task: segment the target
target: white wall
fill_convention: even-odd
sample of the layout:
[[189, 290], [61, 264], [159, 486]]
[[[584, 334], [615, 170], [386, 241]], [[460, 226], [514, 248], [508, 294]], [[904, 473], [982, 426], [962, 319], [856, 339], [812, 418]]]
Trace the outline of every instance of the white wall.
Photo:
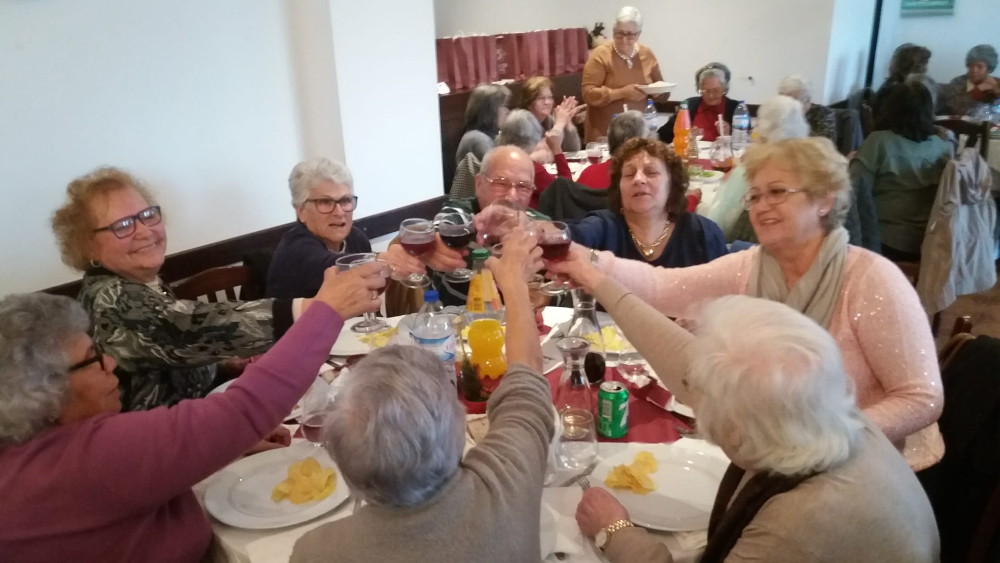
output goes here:
[[[171, 253], [288, 222], [294, 218], [287, 192], [287, 173], [299, 159], [320, 155], [344, 157], [355, 174], [361, 202], [358, 217], [439, 195], [441, 182], [431, 0], [408, 0], [405, 9], [392, 0], [371, 0], [360, 6], [330, 0], [178, 0], [162, 2], [47, 0], [43, 2], [0, 2], [0, 240], [0, 294], [37, 289], [77, 279], [80, 275], [62, 265], [48, 223], [52, 212], [61, 204], [67, 182], [99, 165], [116, 165], [132, 171], [152, 187], [166, 212]], [[368, 114], [402, 91], [384, 87], [385, 71], [376, 81], [369, 56], [407, 53], [406, 67], [391, 71], [405, 76], [407, 107], [389, 106], [396, 114]], [[399, 174], [384, 160], [387, 134], [395, 139], [407, 133], [413, 141], [405, 153], [388, 153], [408, 175]], [[331, 35], [342, 11], [349, 27], [337, 31], [355, 37], [354, 44], [333, 40]], [[407, 109], [417, 114], [415, 129], [403, 126]], [[373, 38], [372, 21], [392, 31]], [[357, 12], [370, 18], [361, 26]]]
[[824, 99], [830, 102], [843, 100], [853, 92], [863, 87], [868, 61], [874, 16], [874, 9], [872, 0], [836, 0], [830, 30], [829, 51], [827, 60]]
[[[827, 77], [826, 73], [834, 5], [839, 2], [862, 3], [869, 0], [706, 0], [692, 2], [688, 0], [630, 0], [630, 4], [640, 9], [644, 19], [642, 42], [652, 48], [660, 63], [666, 80], [678, 83], [673, 99], [695, 95], [694, 72], [709, 61], [723, 61], [733, 72], [731, 95], [757, 104], [774, 94], [778, 81], [786, 74], [796, 73], [805, 75], [814, 83], [816, 101], [839, 101], [824, 95]], [[434, 0], [438, 38], [460, 34], [488, 34], [560, 27], [584, 27], [591, 29], [596, 21], [604, 21], [608, 38], [618, 9], [627, 3], [604, 0], [509, 0], [500, 6], [488, 0]], [[868, 35], [862, 43], [867, 52]]]
[[[965, 72], [965, 55], [970, 48], [981, 43], [991, 44], [1000, 50], [1000, 36], [997, 32], [1000, 27], [1000, 0], [956, 0], [954, 15], [940, 16], [899, 17], [899, 0], [890, 0], [884, 7], [884, 19], [894, 19], [890, 33], [884, 34], [892, 38], [885, 47], [880, 41], [879, 58], [883, 63], [878, 70], [886, 69], [893, 49], [900, 44], [910, 42], [926, 46], [932, 51], [928, 72], [937, 82], [946, 82]], [[879, 84], [884, 77], [884, 72], [874, 84]]]

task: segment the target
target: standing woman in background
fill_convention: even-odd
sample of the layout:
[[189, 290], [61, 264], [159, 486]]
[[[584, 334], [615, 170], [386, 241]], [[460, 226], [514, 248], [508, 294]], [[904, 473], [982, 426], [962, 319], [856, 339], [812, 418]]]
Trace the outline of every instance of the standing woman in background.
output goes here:
[[[613, 114], [633, 109], [643, 111], [647, 95], [638, 87], [663, 80], [657, 59], [649, 48], [638, 43], [642, 28], [641, 14], [636, 8], [627, 6], [620, 10], [613, 28], [613, 41], [599, 46], [593, 49], [583, 71], [582, 82], [582, 94], [587, 106], [587, 114], [585, 124], [585, 141], [591, 142], [606, 134]], [[661, 100], [666, 100], [670, 94], [664, 94]]]

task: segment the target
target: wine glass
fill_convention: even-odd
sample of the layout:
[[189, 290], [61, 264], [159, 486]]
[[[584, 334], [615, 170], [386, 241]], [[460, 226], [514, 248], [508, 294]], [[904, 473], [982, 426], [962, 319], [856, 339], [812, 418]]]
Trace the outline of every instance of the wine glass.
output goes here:
[[[346, 271], [365, 264], [377, 261], [377, 255], [374, 253], [354, 253], [342, 256], [337, 259], [335, 263], [339, 271]], [[362, 321], [352, 326], [351, 331], [358, 333], [367, 333], [378, 332], [390, 328], [388, 324], [381, 319], [377, 318], [373, 312], [365, 312]], [[384, 286], [378, 290], [380, 293], [384, 291]]]
[[[411, 218], [403, 220], [400, 226], [400, 242], [405, 251], [414, 257], [420, 257], [433, 251], [436, 241], [436, 232], [433, 222], [425, 219]], [[429, 286], [430, 280], [426, 274], [412, 273], [398, 280], [404, 285], [411, 288], [424, 288]]]
[[591, 142], [586, 145], [586, 150], [587, 158], [590, 164], [597, 164], [601, 162], [602, 156], [602, 149], [599, 143], [595, 142]]
[[532, 222], [524, 212], [524, 207], [515, 202], [503, 199], [497, 199], [480, 213], [481, 223], [476, 235], [477, 242], [480, 246], [489, 249], [501, 242], [504, 237], [519, 226], [529, 231], [533, 229]]
[[[435, 216], [434, 223], [444, 244], [450, 248], [457, 249], [465, 249], [475, 236], [475, 228], [473, 224], [473, 216], [464, 210], [446, 207]], [[470, 281], [474, 273], [468, 268], [458, 268], [446, 274], [445, 278], [449, 281], [458, 282]]]
[[[539, 245], [542, 249], [542, 258], [548, 262], [556, 262], [564, 260], [568, 257], [571, 241], [570, 231], [566, 223], [559, 221], [542, 224], [538, 235]], [[560, 295], [566, 292], [568, 285], [567, 281], [560, 276], [560, 279], [554, 280], [544, 284], [540, 287], [540, 291], [551, 296]]]

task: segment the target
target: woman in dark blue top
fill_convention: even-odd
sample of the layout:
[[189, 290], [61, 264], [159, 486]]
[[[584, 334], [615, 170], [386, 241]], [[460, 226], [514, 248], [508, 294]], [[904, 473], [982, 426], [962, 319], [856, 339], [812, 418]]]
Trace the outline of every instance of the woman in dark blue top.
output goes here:
[[724, 237], [720, 228], [709, 219], [686, 211], [686, 193], [688, 178], [685, 164], [663, 143], [653, 139], [635, 138], [627, 141], [615, 155], [611, 167], [611, 185], [608, 192], [610, 209], [591, 212], [581, 220], [568, 222], [573, 241], [591, 248], [610, 251], [622, 258], [641, 260], [663, 267], [684, 267], [705, 263], [727, 253]]

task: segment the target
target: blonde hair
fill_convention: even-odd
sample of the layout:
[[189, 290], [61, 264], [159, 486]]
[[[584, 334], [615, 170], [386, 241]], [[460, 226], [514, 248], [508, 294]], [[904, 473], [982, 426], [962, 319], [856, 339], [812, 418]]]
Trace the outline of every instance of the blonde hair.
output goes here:
[[157, 205], [150, 191], [133, 176], [123, 170], [112, 167], [102, 167], [71, 181], [66, 190], [66, 201], [53, 215], [51, 223], [58, 244], [62, 260], [66, 265], [83, 272], [89, 265], [87, 250], [95, 229], [94, 218], [91, 212], [91, 204], [96, 197], [108, 195], [117, 191], [132, 188], [150, 205]]
[[846, 158], [838, 152], [829, 138], [809, 137], [798, 139], [786, 139], [774, 142], [753, 144], [746, 152], [743, 163], [745, 167], [747, 180], [752, 184], [754, 178], [768, 162], [779, 161], [792, 169], [799, 178], [803, 189], [813, 201], [833, 196], [834, 203], [828, 213], [820, 218], [821, 224], [827, 233], [842, 225], [851, 205], [851, 185], [848, 173]]

